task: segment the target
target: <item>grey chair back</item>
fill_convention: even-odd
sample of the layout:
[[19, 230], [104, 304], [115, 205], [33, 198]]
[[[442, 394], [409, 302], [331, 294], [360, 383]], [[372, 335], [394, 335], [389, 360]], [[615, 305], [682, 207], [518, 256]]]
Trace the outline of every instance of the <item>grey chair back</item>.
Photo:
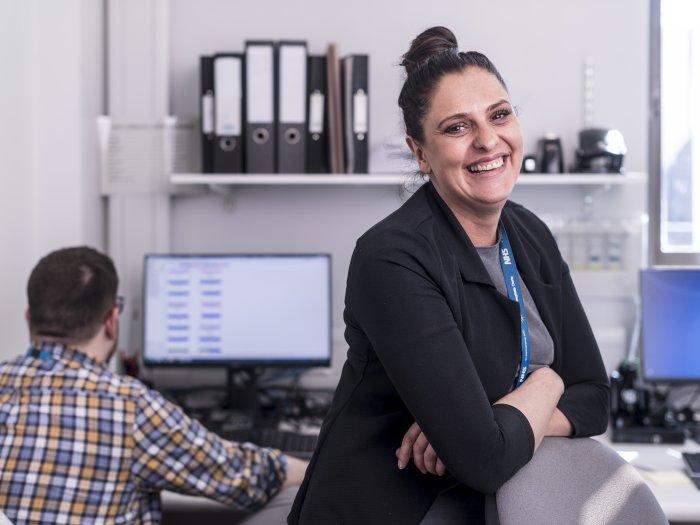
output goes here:
[[503, 486], [496, 495], [497, 520], [502, 525], [521, 525], [527, 523], [546, 525], [668, 525], [668, 521], [650, 489], [637, 471], [608, 446], [598, 441], [587, 438], [563, 438], [547, 437], [543, 442], [531, 461]]

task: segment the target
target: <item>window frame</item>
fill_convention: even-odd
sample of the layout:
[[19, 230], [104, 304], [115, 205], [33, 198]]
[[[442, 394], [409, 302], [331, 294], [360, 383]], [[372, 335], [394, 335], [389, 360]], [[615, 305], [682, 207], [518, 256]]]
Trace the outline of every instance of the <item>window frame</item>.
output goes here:
[[649, 197], [648, 202], [649, 224], [649, 259], [653, 266], [688, 266], [700, 264], [700, 252], [684, 252], [666, 253], [661, 250], [661, 218], [662, 202], [661, 143], [661, 41], [662, 28], [661, 23], [661, 5], [664, 0], [650, 0], [650, 32], [649, 103]]

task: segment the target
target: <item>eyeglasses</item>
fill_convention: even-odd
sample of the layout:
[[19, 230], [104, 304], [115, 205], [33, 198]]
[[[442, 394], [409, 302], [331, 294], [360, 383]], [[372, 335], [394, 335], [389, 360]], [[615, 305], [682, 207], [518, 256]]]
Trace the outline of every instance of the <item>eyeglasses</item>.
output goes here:
[[115, 302], [115, 306], [118, 310], [119, 315], [120, 314], [122, 313], [124, 308], [125, 300], [123, 296], [118, 295]]

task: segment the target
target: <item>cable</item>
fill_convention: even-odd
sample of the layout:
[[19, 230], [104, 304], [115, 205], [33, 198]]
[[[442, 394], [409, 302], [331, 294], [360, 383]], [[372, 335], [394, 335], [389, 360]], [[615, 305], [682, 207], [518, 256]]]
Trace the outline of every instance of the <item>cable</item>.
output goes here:
[[638, 362], [639, 360], [638, 352], [641, 329], [641, 315], [640, 300], [638, 296], [635, 296], [634, 301], [634, 323], [630, 339], [630, 343], [628, 351], [627, 360], [630, 362]]

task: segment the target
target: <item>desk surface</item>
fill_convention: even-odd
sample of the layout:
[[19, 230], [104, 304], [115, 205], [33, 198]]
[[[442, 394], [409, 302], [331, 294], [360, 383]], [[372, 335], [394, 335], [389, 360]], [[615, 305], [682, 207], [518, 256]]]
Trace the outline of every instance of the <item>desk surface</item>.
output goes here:
[[609, 436], [605, 435], [596, 438], [612, 447], [629, 463], [636, 467], [649, 486], [669, 520], [674, 522], [693, 521], [700, 521], [700, 491], [690, 480], [685, 473], [680, 453], [681, 451], [700, 452], [700, 446], [695, 441], [687, 440], [684, 445], [649, 444], [627, 443], [610, 443]]
[[233, 515], [238, 515], [246, 512], [204, 497], [186, 495], [168, 491], [164, 491], [160, 494], [164, 510], [171, 512], [186, 510], [204, 510], [214, 512], [230, 513]]
[[[693, 521], [700, 521], [700, 492], [684, 473], [680, 451], [699, 452], [700, 446], [695, 442], [687, 439], [684, 445], [678, 445], [623, 443], [611, 443], [607, 434], [596, 438], [610, 446], [632, 465], [636, 467], [654, 494], [669, 520], [674, 522]], [[218, 503], [204, 498], [181, 495], [165, 491], [162, 498], [164, 509], [171, 511], [190, 509], [213, 512], [229, 512], [234, 515], [241, 513]]]

